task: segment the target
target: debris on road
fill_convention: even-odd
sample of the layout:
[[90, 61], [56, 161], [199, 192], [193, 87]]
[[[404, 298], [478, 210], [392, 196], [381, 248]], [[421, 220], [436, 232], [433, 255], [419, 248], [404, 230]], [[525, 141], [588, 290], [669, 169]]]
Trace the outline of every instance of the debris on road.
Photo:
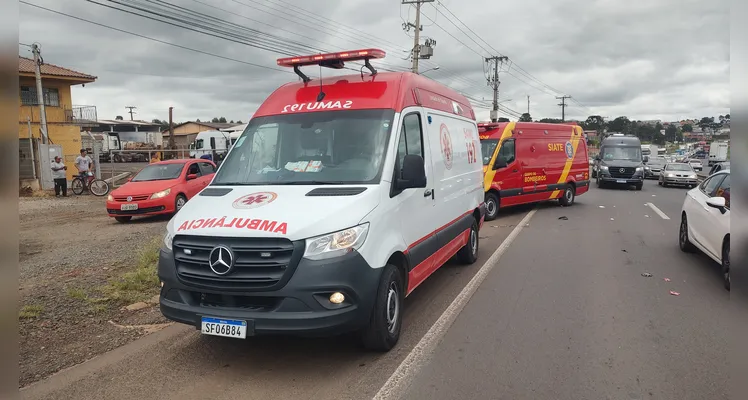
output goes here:
[[627, 252], [628, 251], [624, 249], [620, 250], [623, 252]]
[[614, 221], [614, 218], [610, 218], [611, 221]]
[[669, 278], [664, 278], [665, 283], [666, 282], [670, 282], [672, 280]]
[[669, 293], [674, 296], [679, 296], [680, 294], [679, 292], [671, 291]]
[[646, 272], [644, 273], [642, 273], [641, 276], [646, 277], [652, 277], [653, 275], [653, 274]]
[[600, 205], [599, 208], [604, 209], [605, 207], [606, 206]]
[[645, 215], [645, 218], [650, 218], [650, 216], [649, 215]]
[[561, 220], [568, 220], [568, 217], [564, 216], [562, 216], [557, 219]]

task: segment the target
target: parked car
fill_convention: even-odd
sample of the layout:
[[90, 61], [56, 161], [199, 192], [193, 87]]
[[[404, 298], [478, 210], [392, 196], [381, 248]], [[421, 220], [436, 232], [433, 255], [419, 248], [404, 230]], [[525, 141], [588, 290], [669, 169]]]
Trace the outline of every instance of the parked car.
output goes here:
[[695, 187], [698, 183], [698, 177], [696, 173], [690, 165], [686, 163], [667, 163], [660, 173], [658, 183], [661, 186], [666, 187], [670, 185], [674, 185], [687, 186], [691, 188]]
[[665, 158], [661, 157], [654, 157], [649, 159], [644, 168], [645, 175], [645, 179], [658, 179], [661, 171], [668, 162]]
[[107, 213], [117, 221], [122, 223], [129, 222], [133, 216], [146, 216], [175, 213], [181, 209], [187, 201], [199, 193], [203, 188], [209, 184], [216, 170], [215, 164], [208, 160], [197, 160], [178, 159], [158, 162], [150, 164], [137, 173], [130, 181], [110, 193], [106, 203]]
[[723, 162], [713, 165], [709, 172], [710, 177], [712, 174], [725, 170], [730, 169], [730, 163], [728, 160], [727, 162]]
[[690, 190], [685, 199], [682, 209], [679, 237], [679, 244], [682, 251], [689, 252], [700, 250], [721, 265], [725, 289], [730, 290], [730, 170], [727, 169], [709, 177], [697, 188]]
[[702, 161], [698, 159], [691, 158], [686, 160], [686, 163], [690, 164], [693, 169], [697, 171], [701, 171], [703, 170], [703, 166]]

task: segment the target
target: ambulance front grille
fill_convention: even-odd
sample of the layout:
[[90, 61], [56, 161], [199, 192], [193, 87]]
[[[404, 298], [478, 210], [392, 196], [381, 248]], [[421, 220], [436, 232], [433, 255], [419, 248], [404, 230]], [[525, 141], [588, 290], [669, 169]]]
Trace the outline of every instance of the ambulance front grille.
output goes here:
[[[295, 269], [304, 251], [304, 241], [294, 242], [287, 239], [271, 238], [247, 238], [177, 235], [173, 241], [173, 252], [177, 275], [180, 281], [188, 286], [217, 290], [251, 291], [256, 290], [275, 290], [285, 285]], [[210, 253], [220, 245], [230, 249], [233, 255], [232, 266], [228, 273], [220, 276], [210, 268]]]

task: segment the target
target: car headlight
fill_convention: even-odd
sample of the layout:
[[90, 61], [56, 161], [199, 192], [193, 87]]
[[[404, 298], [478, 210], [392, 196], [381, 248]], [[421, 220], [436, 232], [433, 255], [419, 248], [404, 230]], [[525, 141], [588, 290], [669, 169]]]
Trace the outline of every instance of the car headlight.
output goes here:
[[601, 165], [600, 167], [599, 165], [599, 169], [602, 171], [606, 171], [607, 172], [609, 168], [608, 167], [608, 166]]
[[697, 175], [696, 174], [693, 174], [689, 175], [689, 178], [692, 179], [696, 179], [697, 177]]
[[170, 251], [172, 250], [172, 244], [174, 235], [171, 233], [167, 231], [165, 235], [163, 240], [164, 248]]
[[648, 171], [651, 169], [649, 168], [651, 167], [647, 166], [643, 168]]
[[114, 198], [112, 194], [108, 194], [107, 199], [107, 201], [114, 201]]
[[676, 176], [674, 175], [676, 174], [671, 173], [667, 173], [666, 176], [667, 177], [671, 178]]
[[640, 166], [641, 167], [636, 167], [636, 172], [640, 172], [644, 170], [644, 168]]
[[360, 225], [333, 233], [312, 238], [307, 239], [304, 257], [311, 260], [321, 260], [341, 256], [358, 249], [364, 242], [368, 233], [369, 223]]
[[151, 199], [157, 199], [165, 197], [169, 195], [171, 190], [169, 189], [171, 188], [158, 192], [154, 193], [150, 198]]

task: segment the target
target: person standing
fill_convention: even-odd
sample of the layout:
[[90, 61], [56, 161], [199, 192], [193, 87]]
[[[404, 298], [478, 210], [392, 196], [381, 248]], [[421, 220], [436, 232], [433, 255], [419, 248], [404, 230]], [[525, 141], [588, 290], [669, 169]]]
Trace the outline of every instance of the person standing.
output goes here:
[[81, 175], [82, 179], [86, 179], [88, 172], [92, 170], [93, 165], [93, 161], [87, 154], [86, 149], [81, 149], [80, 154], [75, 160], [75, 165], [78, 170], [79, 174]]
[[51, 164], [52, 174], [54, 181], [55, 194], [58, 198], [61, 194], [63, 197], [67, 197], [67, 183], [66, 172], [67, 168], [62, 161], [60, 156], [55, 156]]

